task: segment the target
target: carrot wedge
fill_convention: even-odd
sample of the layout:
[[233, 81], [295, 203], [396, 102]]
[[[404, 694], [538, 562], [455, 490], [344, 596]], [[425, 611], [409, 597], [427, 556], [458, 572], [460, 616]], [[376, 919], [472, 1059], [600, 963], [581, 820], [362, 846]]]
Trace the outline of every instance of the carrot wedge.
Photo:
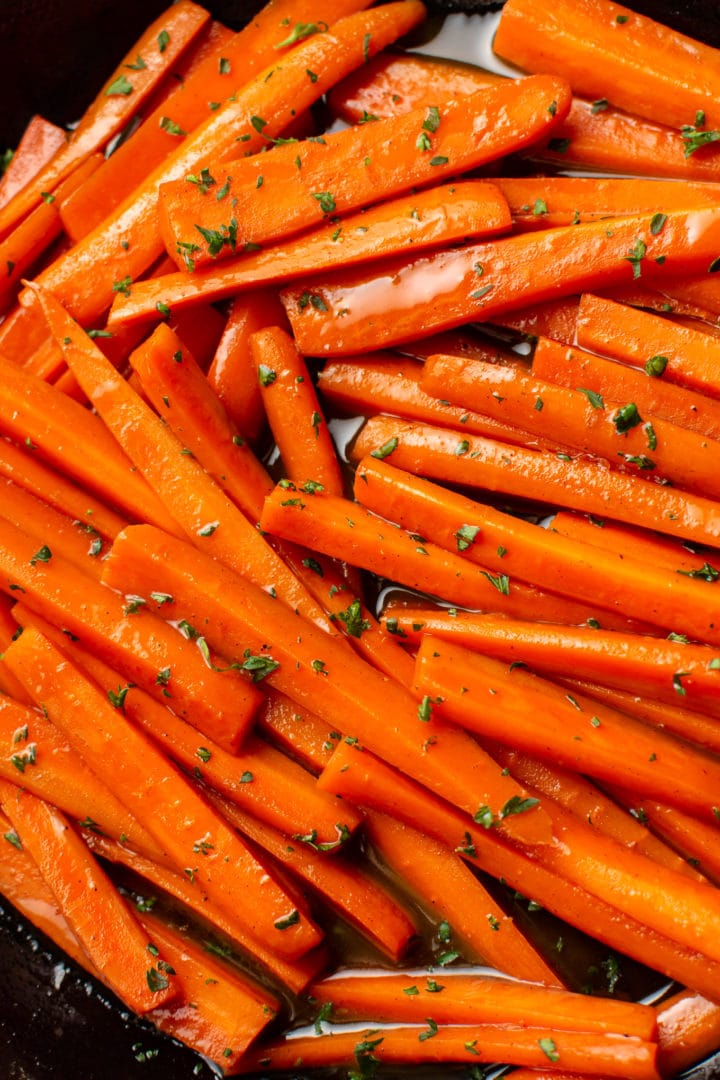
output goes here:
[[28, 850], [53, 893], [61, 910], [94, 966], [123, 1001], [138, 1013], [144, 1014], [175, 997], [179, 990], [166, 963], [156, 963], [149, 949], [150, 939], [132, 914], [129, 907], [62, 813], [50, 804], [4, 780], [0, 780], [0, 806], [12, 823], [24, 848]]
[[720, 355], [720, 342], [712, 336], [696, 329], [669, 322], [661, 316], [589, 294], [582, 296], [577, 323], [578, 344], [585, 348], [642, 369], [657, 356], [662, 378], [705, 394], [714, 399], [720, 398], [720, 378], [718, 374], [718, 359]]
[[692, 1065], [715, 1051], [720, 1041], [720, 1006], [699, 994], [689, 990], [682, 990], [658, 1005], [659, 1064], [664, 1075], [673, 1075]]
[[[195, 884], [229, 914], [244, 920], [253, 936], [266, 939], [281, 955], [298, 956], [320, 941], [320, 933], [307, 916], [298, 910], [264, 867], [142, 733], [135, 729], [99, 689], [41, 633], [29, 628], [7, 651], [5, 660], [35, 698], [43, 702], [49, 714], [91, 764], [97, 775], [116, 785], [124, 801]], [[81, 713], [88, 721], [82, 725], [79, 720]], [[83, 701], [83, 710], [76, 708]]]
[[66, 134], [64, 130], [36, 113], [31, 117], [3, 174], [0, 184], [0, 205], [5, 206], [12, 197], [35, 177], [65, 142]]
[[[494, 186], [485, 181], [461, 181], [398, 197], [344, 217], [340, 226], [333, 219], [317, 225], [299, 237], [272, 244], [268, 250], [232, 256], [216, 267], [211, 265], [195, 270], [194, 258], [182, 248], [185, 271], [138, 283], [128, 295], [117, 294], [107, 320], [110, 327], [149, 318], [160, 302], [176, 310], [203, 300], [217, 301], [262, 285], [285, 282], [309, 272], [333, 269], [341, 258], [344, 265], [352, 265], [398, 254], [412, 244], [414, 250], [437, 247], [472, 236], [492, 235], [509, 229], [510, 220], [504, 200]], [[285, 323], [284, 309], [279, 307], [282, 318]], [[278, 324], [276, 315], [269, 325]]]
[[[497, 321], [502, 315], [532, 303], [564, 297], [585, 290], [629, 283], [640, 270], [650, 284], [686, 273], [706, 274], [720, 248], [720, 209], [668, 212], [662, 230], [652, 233], [650, 215], [615, 219], [610, 229], [604, 221], [533, 232], [404, 260], [390, 260], [375, 271], [353, 269], [289, 286], [281, 292], [298, 346], [303, 354], [330, 356], [385, 348], [423, 336], [430, 331], [449, 328], [471, 321]], [[311, 303], [302, 306], [300, 299], [308, 291]]]
[[[507, 83], [473, 97], [452, 99], [441, 108], [419, 109], [402, 116], [347, 128], [324, 136], [321, 143], [311, 140], [288, 146], [278, 146], [270, 158], [249, 157], [227, 164], [227, 188], [236, 208], [236, 228], [230, 241], [224, 240], [228, 217], [223, 201], [212, 200], [196, 185], [181, 180], [160, 187], [159, 222], [166, 249], [182, 269], [188, 249], [196, 269], [251, 244], [264, 244], [321, 223], [329, 215], [342, 215], [362, 207], [473, 169], [534, 141], [559, 123], [571, 102], [564, 83], [549, 76]], [[368, 165], [358, 170], [357, 163], [365, 161]]]

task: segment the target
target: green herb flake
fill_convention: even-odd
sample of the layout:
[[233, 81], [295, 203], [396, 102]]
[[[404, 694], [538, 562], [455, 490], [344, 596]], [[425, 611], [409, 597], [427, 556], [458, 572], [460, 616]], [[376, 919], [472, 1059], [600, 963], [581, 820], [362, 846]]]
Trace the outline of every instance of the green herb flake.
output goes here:
[[480, 530], [480, 526], [462, 525], [454, 534], [456, 541], [458, 551], [462, 552], [467, 550], [476, 539]]
[[121, 74], [106, 88], [105, 92], [106, 96], [127, 96], [132, 93], [133, 89], [132, 84], [127, 79], [125, 75]]
[[328, 31], [328, 24], [324, 22], [316, 23], [296, 23], [291, 32], [285, 39], [274, 46], [275, 50], [287, 47], [297, 43], [317, 33]]
[[[552, 1038], [546, 1037], [538, 1039], [538, 1045], [550, 1062], [555, 1063], [560, 1060], [560, 1056], [557, 1050], [556, 1044]], [[627, 18], [618, 16], [618, 20]]]
[[34, 566], [38, 563], [49, 563], [52, 557], [52, 550], [46, 545], [42, 545], [29, 560], [31, 566]]
[[287, 930], [294, 925], [298, 924], [300, 920], [300, 915], [298, 909], [293, 909], [288, 915], [275, 920], [274, 924], [275, 928], [281, 931]]
[[647, 375], [651, 377], [657, 378], [662, 376], [666, 368], [668, 361], [668, 357], [661, 355], [655, 355], [647, 360], [644, 365], [644, 370]]
[[158, 49], [161, 54], [165, 52], [170, 42], [170, 35], [166, 30], [162, 30], [159, 34], [157, 39]]
[[377, 459], [383, 460], [392, 454], [395, 449], [397, 448], [399, 441], [398, 437], [393, 437], [381, 447], [371, 452], [370, 456]]

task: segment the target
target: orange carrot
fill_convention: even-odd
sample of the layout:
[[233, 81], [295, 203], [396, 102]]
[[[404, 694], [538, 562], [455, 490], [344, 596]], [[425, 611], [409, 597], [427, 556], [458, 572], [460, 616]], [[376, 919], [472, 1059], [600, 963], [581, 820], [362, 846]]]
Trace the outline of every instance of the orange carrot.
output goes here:
[[572, 993], [564, 989], [511, 981], [496, 976], [456, 973], [451, 969], [443, 973], [441, 979], [442, 989], [436, 989], [437, 981], [431, 972], [424, 978], [406, 974], [384, 973], [348, 977], [340, 974], [313, 984], [309, 991], [320, 1003], [332, 1002], [334, 1020], [367, 1019], [393, 1023], [422, 1023], [429, 1010], [438, 1024], [517, 1024], [530, 1027], [550, 1026], [559, 1030], [608, 1033], [619, 1032], [651, 1043], [657, 1036], [657, 1017], [651, 1006]]
[[178, 993], [171, 967], [162, 959], [156, 963], [149, 948], [150, 940], [131, 912], [129, 907], [62, 813], [48, 803], [4, 780], [0, 780], [0, 806], [12, 823], [24, 848], [29, 852], [54, 895], [62, 913], [75, 933], [95, 968], [103, 972], [103, 978], [129, 1007], [142, 1014], [173, 999]]
[[579, 304], [579, 296], [571, 296], [558, 300], [550, 300], [531, 305], [500, 316], [498, 320], [500, 325], [516, 331], [531, 340], [542, 335], [565, 344], [573, 344], [575, 340], [576, 317]]
[[187, 252], [197, 268], [251, 244], [262, 244], [319, 224], [329, 215], [344, 214], [370, 204], [467, 171], [494, 160], [533, 141], [556, 126], [568, 111], [570, 100], [565, 83], [548, 76], [515, 82], [509, 81], [476, 97], [451, 99], [441, 110], [422, 108], [401, 116], [349, 128], [324, 136], [321, 143], [312, 140], [276, 148], [271, 158], [244, 158], [227, 164], [226, 188], [236, 210], [233, 234], [227, 237], [228, 212], [223, 200], [210, 200], [198, 185], [181, 180], [160, 187], [159, 218], [165, 248], [183, 268]]
[[274, 745], [279, 746], [285, 753], [299, 761], [310, 773], [320, 773], [333, 751], [335, 743], [342, 737], [340, 731], [334, 731], [313, 712], [299, 705], [286, 695], [272, 687], [268, 687], [265, 703], [257, 718], [258, 731]]
[[717, 364], [720, 353], [720, 342], [700, 330], [673, 324], [657, 315], [591, 295], [583, 295], [578, 313], [577, 330], [578, 343], [583, 347], [640, 368], [645, 368], [651, 374], [657, 373], [667, 380], [715, 398], [720, 397], [720, 380], [717, 374]]
[[[470, 730], [597, 779], [629, 786], [640, 794], [668, 800], [706, 820], [713, 821], [713, 802], [720, 778], [720, 765], [713, 757], [643, 723], [587, 699], [566, 694], [564, 689], [530, 672], [510, 668], [504, 663], [425, 633], [417, 654], [415, 690], [418, 696], [426, 695], [434, 702], [439, 696], [438, 715]], [[617, 747], [623, 746], [623, 754], [618, 760]]]
[[157, 347], [136, 348], [131, 358], [133, 369], [139, 376], [142, 388], [159, 415], [165, 420], [182, 443], [253, 522], [259, 518], [263, 496], [272, 489], [272, 482], [262, 465], [228, 418], [223, 405], [213, 391], [191, 352], [184, 348], [179, 338], [169, 329], [159, 333]]
[[720, 442], [690, 431], [653, 414], [641, 414], [635, 402], [611, 399], [606, 403], [602, 395], [578, 383], [576, 388], [560, 387], [537, 376], [514, 369], [460, 357], [436, 355], [426, 363], [422, 379], [423, 388], [432, 395], [472, 409], [501, 421], [510, 419], [520, 427], [549, 441], [556, 438], [556, 448], [569, 448], [606, 459], [611, 467], [636, 474], [649, 481], [665, 478], [678, 486], [714, 499], [720, 498]]
[[[195, 271], [195, 258], [181, 245], [183, 271], [135, 285], [128, 295], [116, 295], [107, 325], [113, 326], [148, 319], [161, 303], [177, 310], [203, 299], [216, 301], [263, 284], [284, 282], [314, 271], [334, 269], [340, 257], [344, 265], [351, 265], [397, 254], [412, 245], [415, 250], [443, 246], [466, 237], [491, 235], [509, 229], [510, 219], [505, 201], [494, 186], [484, 181], [461, 181], [390, 199], [377, 206], [350, 214], [337, 223], [334, 216], [298, 237], [272, 244], [269, 249], [232, 256], [216, 267], [211, 265]], [[281, 307], [283, 324], [287, 321]]]
[[[423, 529], [430, 541], [499, 575], [496, 587], [512, 595], [517, 578], [595, 606], [592, 627], [599, 620], [607, 628], [631, 629], [626, 620], [621, 624], [629, 595], [633, 596], [633, 612], [648, 623], [673, 628], [689, 622], [700, 637], [713, 628], [712, 597], [704, 582], [676, 572], [686, 566], [683, 562], [655, 567], [647, 558], [628, 552], [627, 558], [620, 546], [607, 552], [573, 537], [568, 538], [458, 494], [369, 456], [360, 461], [355, 482], [355, 496], [361, 504], [410, 530]], [[552, 610], [541, 611], [544, 622], [559, 621]], [[693, 622], [704, 608], [703, 622]], [[611, 623], [601, 608], [613, 613]]]
[[[358, 460], [398, 440], [392, 451], [392, 463], [405, 470], [431, 478], [547, 503], [551, 506], [562, 506], [657, 530], [665, 534], [717, 546], [720, 536], [720, 510], [716, 502], [696, 495], [648, 484], [634, 476], [611, 471], [601, 464], [563, 454], [559, 456], [472, 436], [458, 443], [457, 431], [411, 422], [377, 417], [368, 421], [352, 447], [353, 459]], [[465, 451], [458, 455], [459, 445]]]
[[[715, 439], [720, 438], [720, 403], [700, 393], [694, 392], [652, 375], [654, 365], [650, 365], [651, 378], [644, 372], [622, 363], [616, 363], [576, 347], [568, 348], [543, 337], [538, 341], [533, 358], [532, 370], [539, 378], [568, 387], [584, 387], [600, 394], [612, 401], [634, 402], [643, 414], [656, 415], [688, 429]], [[663, 361], [657, 361], [658, 372]]]
[[670, 1076], [688, 1067], [716, 1050], [720, 1036], [720, 1006], [697, 993], [687, 990], [682, 990], [661, 1003], [658, 1007], [659, 1064], [663, 1074]]
[[[83, 644], [120, 671], [125, 680], [146, 690], [164, 704], [171, 698], [174, 710], [227, 748], [237, 749], [262, 696], [238, 671], [214, 671], [205, 660], [205, 642], [189, 624], [181, 625], [180, 632], [149, 612], [142, 596], [109, 590], [59, 556], [42, 550], [37, 541], [0, 517], [0, 563], [4, 590], [15, 598], [20, 594], [28, 606], [55, 625], [79, 638]], [[156, 593], [162, 605], [170, 594]], [[156, 591], [157, 581], [147, 593]]]
[[[662, 229], [652, 232], [650, 216], [617, 218], [610, 229], [604, 221], [533, 232], [404, 260], [389, 261], [376, 271], [348, 270], [284, 288], [282, 295], [300, 351], [307, 355], [338, 355], [387, 347], [425, 335], [428, 331], [454, 327], [470, 321], [496, 321], [506, 313], [536, 302], [572, 295], [580, 291], [618, 285], [635, 279], [640, 271], [649, 283], [685, 273], [708, 273], [720, 244], [720, 209], [667, 213]], [[310, 303], [302, 306], [299, 299], [309, 291]]]
[[592, 100], [606, 99], [623, 110], [671, 126], [691, 125], [698, 111], [707, 116], [712, 126], [719, 122], [716, 105], [720, 89], [717, 51], [609, 0], [597, 3], [587, 0], [536, 5], [528, 0], [512, 0], [503, 12], [493, 46], [498, 55], [527, 70], [555, 70], [567, 77], [575, 91]]
[[6, 205], [12, 197], [35, 177], [66, 141], [66, 131], [37, 114], [32, 116], [24, 131], [0, 182], [0, 206]]
[[246, 921], [252, 935], [268, 941], [282, 956], [299, 956], [319, 941], [320, 933], [307, 916], [294, 906], [267, 870], [141, 732], [134, 728], [89, 679], [42, 634], [29, 628], [7, 651], [5, 660], [35, 699], [43, 702], [49, 714], [101, 778], [113, 784], [123, 800], [193, 882], [228, 913]]
[[250, 340], [263, 402], [273, 436], [280, 452], [287, 477], [298, 484], [311, 480], [329, 494], [341, 496], [344, 490], [344, 483], [337, 454], [306, 365], [289, 336], [281, 328], [275, 327], [260, 331]]
[[[150, 527], [138, 526], [121, 533], [104, 565], [104, 580], [109, 583], [122, 579], [143, 591], [145, 581], [163, 582], [187, 617], [202, 625], [210, 645], [219, 644], [226, 656], [245, 656], [245, 668], [267, 678], [269, 684], [317, 713], [331, 727], [378, 749], [385, 756], [435, 790], [445, 791], [448, 769], [455, 776], [452, 799], [472, 814], [486, 783], [499, 788], [489, 799], [500, 806], [519, 791], [510, 778], [500, 776], [500, 772], [468, 737], [447, 725], [439, 725], [425, 709], [420, 718], [417, 704], [403, 686], [382, 675], [336, 641], [225, 568], [188, 546]], [[509, 825], [541, 841], [547, 834], [540, 807], [519, 822], [510, 818]], [[432, 754], [427, 753], [428, 739], [434, 739]], [[393, 714], [393, 726], [388, 730], [387, 714]]]
[[65, 143], [50, 160], [32, 179], [0, 212], [0, 234], [4, 234], [40, 202], [44, 192], [52, 192], [71, 170], [93, 152], [103, 148], [112, 137], [123, 128], [130, 117], [139, 110], [154, 88], [176, 59], [209, 20], [209, 12], [188, 0], [180, 0], [150, 25], [116, 69], [111, 78], [87, 110]]

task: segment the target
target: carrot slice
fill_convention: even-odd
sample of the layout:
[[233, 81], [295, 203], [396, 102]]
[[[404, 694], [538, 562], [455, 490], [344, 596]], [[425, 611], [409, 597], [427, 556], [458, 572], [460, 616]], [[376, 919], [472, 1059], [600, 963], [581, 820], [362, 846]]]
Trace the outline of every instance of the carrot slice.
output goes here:
[[[623, 284], [641, 275], [650, 283], [686, 273], [704, 274], [712, 264], [720, 244], [720, 210], [669, 211], [661, 230], [652, 233], [650, 216], [613, 219], [612, 229], [604, 221], [528, 233], [410, 259], [389, 261], [375, 271], [344, 271], [284, 288], [282, 295], [300, 351], [307, 355], [335, 355], [384, 348], [422, 336], [432, 330], [454, 327], [470, 321], [497, 321], [500, 316], [531, 303], [572, 295], [580, 291]], [[305, 291], [310, 293], [310, 304], [299, 303]]]
[[125, 1003], [136, 1012], [143, 1014], [176, 997], [179, 991], [167, 962], [156, 962], [150, 949], [150, 939], [131, 912], [129, 907], [62, 813], [50, 804], [4, 780], [0, 780], [0, 806], [12, 823], [24, 848], [29, 852], [54, 895], [61, 911], [96, 969], [102, 971], [104, 979]]
[[[217, 301], [263, 284], [284, 282], [312, 271], [334, 269], [340, 256], [344, 265], [352, 265], [398, 254], [411, 244], [415, 250], [442, 246], [472, 236], [492, 235], [509, 229], [510, 220], [505, 201], [494, 186], [485, 181], [461, 181], [398, 197], [344, 217], [340, 225], [332, 218], [297, 237], [271, 245], [268, 250], [242, 254], [225, 259], [217, 268], [211, 265], [195, 271], [192, 257], [184, 258], [185, 271], [137, 284], [129, 294], [116, 296], [108, 320], [110, 327], [148, 318], [161, 303], [177, 310], [196, 303], [201, 299]], [[280, 306], [279, 314], [268, 320], [267, 325], [286, 325], [284, 309]]]
[[688, 1067], [716, 1050], [720, 1036], [720, 1006], [699, 994], [689, 990], [681, 990], [658, 1006], [659, 1063], [663, 1074], [672, 1075]]
[[[134, 728], [89, 679], [45, 637], [30, 628], [6, 651], [6, 661], [31, 694], [45, 705], [51, 718], [59, 725], [100, 777], [114, 784], [126, 804], [170, 854], [179, 868], [228, 914], [245, 921], [252, 935], [270, 942], [279, 953], [291, 957], [301, 955], [319, 941], [320, 933], [306, 915], [297, 909], [265, 868], [143, 734]], [[82, 714], [76, 703], [83, 702]]]
[[717, 373], [720, 344], [714, 337], [699, 330], [673, 323], [657, 315], [609, 300], [587, 294], [582, 297], [577, 322], [578, 343], [583, 347], [640, 368], [654, 361], [653, 371], [657, 369], [663, 378], [716, 399], [720, 397], [720, 380]]

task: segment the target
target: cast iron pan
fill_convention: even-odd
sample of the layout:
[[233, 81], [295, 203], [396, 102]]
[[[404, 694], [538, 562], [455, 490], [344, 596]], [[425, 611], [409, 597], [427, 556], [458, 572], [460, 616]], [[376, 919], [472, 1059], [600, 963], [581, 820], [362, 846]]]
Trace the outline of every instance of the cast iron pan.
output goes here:
[[[0, 1080], [178, 1080], [215, 1075], [198, 1057], [127, 1013], [114, 997], [64, 960], [61, 954], [0, 899]], [[29, 117], [37, 111], [58, 124], [72, 123], [145, 26], [167, 6], [167, 0], [0, 0], [0, 150], [15, 145]], [[631, 0], [629, 6], [720, 48], [720, 11], [717, 0]], [[206, 5], [215, 16], [238, 29], [262, 6], [260, 0], [220, 0]], [[482, 12], [501, 5], [479, 0], [428, 0], [429, 9], [437, 15], [446, 11]], [[693, 1080], [720, 1080], [719, 1055], [687, 1074]], [[468, 1075], [463, 1071], [448, 1070], [447, 1077]]]

